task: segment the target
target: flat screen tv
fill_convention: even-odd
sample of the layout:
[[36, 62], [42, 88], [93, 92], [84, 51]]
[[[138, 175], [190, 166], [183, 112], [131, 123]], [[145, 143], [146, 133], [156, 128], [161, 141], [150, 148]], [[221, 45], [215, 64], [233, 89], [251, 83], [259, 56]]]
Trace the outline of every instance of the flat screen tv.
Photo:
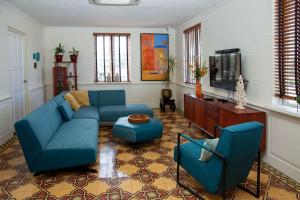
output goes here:
[[210, 56], [209, 59], [210, 81], [210, 86], [213, 87], [229, 90], [234, 91], [236, 86], [236, 82], [241, 74], [241, 54], [238, 52], [226, 52], [226, 51], [214, 56]]

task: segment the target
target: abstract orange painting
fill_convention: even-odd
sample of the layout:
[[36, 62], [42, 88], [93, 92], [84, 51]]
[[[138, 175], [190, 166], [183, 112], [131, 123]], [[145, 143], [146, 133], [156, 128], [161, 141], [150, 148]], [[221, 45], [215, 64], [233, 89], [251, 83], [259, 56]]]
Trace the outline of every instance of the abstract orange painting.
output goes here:
[[142, 81], [162, 81], [167, 79], [168, 75], [167, 73], [169, 64], [168, 62], [169, 52], [169, 36], [168, 34], [146, 33], [142, 33], [141, 36], [141, 77]]

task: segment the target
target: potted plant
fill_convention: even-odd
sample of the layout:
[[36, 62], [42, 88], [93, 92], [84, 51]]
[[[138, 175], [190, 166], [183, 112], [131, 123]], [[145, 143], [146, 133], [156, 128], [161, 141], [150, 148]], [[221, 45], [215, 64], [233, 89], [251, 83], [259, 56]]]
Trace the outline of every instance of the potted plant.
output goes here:
[[165, 82], [164, 80], [165, 88], [161, 90], [161, 94], [162, 96], [165, 100], [169, 100], [172, 96], [172, 90], [170, 88], [171, 78], [170, 80], [170, 75], [173, 74], [175, 66], [176, 66], [176, 61], [175, 57], [174, 57], [171, 55], [168, 60], [169, 64], [167, 71], [167, 76]]
[[208, 69], [205, 62], [201, 65], [199, 59], [199, 57], [195, 57], [194, 59], [194, 63], [196, 64], [189, 66], [193, 68], [194, 72], [194, 78], [196, 79], [195, 92], [196, 96], [200, 98], [203, 98], [202, 87], [201, 79], [207, 74], [208, 70]]
[[70, 57], [71, 62], [72, 62], [76, 63], [77, 61], [78, 56], [79, 52], [79, 50], [78, 50], [74, 47], [73, 46], [72, 51], [69, 51]]
[[64, 51], [65, 53], [64, 47], [60, 42], [59, 45], [54, 49], [55, 53], [55, 58], [56, 62], [62, 62]]

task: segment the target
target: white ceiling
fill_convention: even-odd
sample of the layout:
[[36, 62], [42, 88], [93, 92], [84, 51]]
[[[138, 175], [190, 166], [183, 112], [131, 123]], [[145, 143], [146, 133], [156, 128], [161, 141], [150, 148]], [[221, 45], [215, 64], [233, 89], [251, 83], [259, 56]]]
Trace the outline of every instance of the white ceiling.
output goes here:
[[141, 0], [141, 3], [137, 6], [100, 6], [89, 4], [88, 0], [6, 0], [10, 3], [35, 18], [43, 24], [47, 26], [92, 27], [102, 26], [111, 27], [159, 27], [176, 26], [197, 15], [211, 8], [224, 1], [225, 0]]

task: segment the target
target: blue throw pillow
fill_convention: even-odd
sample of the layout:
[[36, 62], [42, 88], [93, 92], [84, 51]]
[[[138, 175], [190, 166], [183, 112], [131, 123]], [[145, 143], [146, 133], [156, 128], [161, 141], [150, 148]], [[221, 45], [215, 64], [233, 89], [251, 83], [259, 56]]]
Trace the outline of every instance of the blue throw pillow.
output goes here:
[[58, 109], [61, 115], [65, 122], [66, 121], [70, 121], [72, 118], [74, 112], [73, 111], [71, 107], [67, 101], [64, 101], [60, 106], [59, 104]]

